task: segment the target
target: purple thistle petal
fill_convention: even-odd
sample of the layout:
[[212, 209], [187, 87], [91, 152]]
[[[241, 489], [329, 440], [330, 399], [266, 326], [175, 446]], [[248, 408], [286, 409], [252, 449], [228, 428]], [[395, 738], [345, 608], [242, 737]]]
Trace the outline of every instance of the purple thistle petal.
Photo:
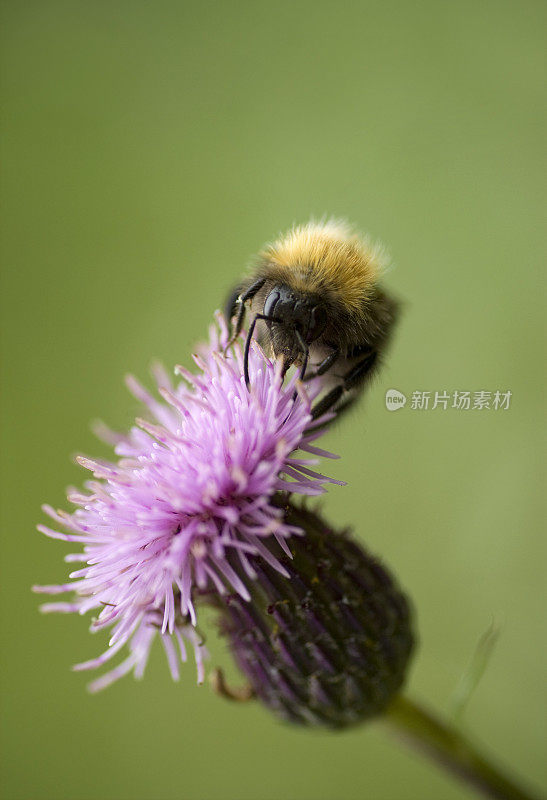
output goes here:
[[199, 682], [203, 681], [205, 650], [195, 627], [197, 620], [195, 602], [200, 592], [235, 593], [247, 602], [250, 594], [226, 557], [235, 550], [245, 573], [252, 581], [257, 575], [246, 556], [259, 555], [284, 576], [288, 573], [262, 542], [273, 533], [284, 552], [291, 555], [285, 540], [301, 531], [286, 523], [273, 497], [280, 490], [303, 495], [323, 494], [326, 483], [339, 483], [309, 468], [321, 457], [334, 456], [312, 445], [322, 431], [306, 431], [311, 422], [311, 405], [320, 388], [312, 382], [304, 387], [296, 373], [283, 382], [281, 362], [269, 359], [254, 341], [249, 360], [251, 390], [244, 384], [242, 342], [237, 342], [224, 354], [229, 332], [222, 316], [211, 329], [209, 344], [194, 357], [199, 372], [194, 374], [182, 367], [174, 369], [180, 380], [172, 380], [160, 365], [153, 366], [159, 399], [130, 376], [125, 380], [132, 394], [144, 405], [147, 419], [139, 418], [127, 434], [115, 433], [101, 423], [96, 428], [99, 437], [114, 446], [117, 462], [80, 456], [77, 461], [95, 476], [85, 484], [87, 492], [70, 488], [68, 497], [77, 508], [72, 514], [44, 505], [44, 510], [66, 533], [41, 525], [37, 528], [48, 537], [83, 544], [83, 552], [66, 555], [66, 561], [84, 564], [69, 576], [75, 582], [33, 588], [40, 593], [53, 594], [76, 591], [74, 602], [45, 603], [41, 610], [71, 613], [100, 609], [91, 630], [112, 627], [108, 650], [96, 658], [76, 665], [75, 670], [97, 669], [127, 644], [129, 656], [89, 686], [96, 692], [130, 671], [142, 677], [153, 640], [160, 635], [173, 679], [179, 679], [179, 661], [186, 660], [185, 639], [193, 646]]

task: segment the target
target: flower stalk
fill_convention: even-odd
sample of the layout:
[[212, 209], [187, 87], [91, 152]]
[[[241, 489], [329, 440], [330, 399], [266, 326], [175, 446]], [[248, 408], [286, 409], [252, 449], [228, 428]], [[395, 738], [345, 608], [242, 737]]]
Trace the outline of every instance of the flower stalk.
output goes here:
[[455, 727], [444, 722], [424, 707], [404, 696], [398, 695], [388, 708], [383, 719], [390, 731], [454, 776], [462, 780], [487, 797], [499, 800], [536, 800], [535, 795], [518, 785], [511, 776], [505, 773], [487, 758]]

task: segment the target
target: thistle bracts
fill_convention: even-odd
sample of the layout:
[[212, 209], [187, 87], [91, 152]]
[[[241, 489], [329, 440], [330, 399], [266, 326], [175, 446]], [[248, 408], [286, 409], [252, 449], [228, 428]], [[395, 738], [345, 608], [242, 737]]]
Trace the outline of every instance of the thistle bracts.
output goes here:
[[236, 662], [259, 699], [274, 712], [291, 722], [340, 728], [360, 722], [383, 711], [403, 682], [413, 643], [409, 604], [389, 572], [346, 533], [340, 534], [329, 528], [320, 515], [288, 503], [285, 507], [285, 524], [303, 529], [304, 535], [291, 537], [288, 543], [293, 559], [278, 554], [279, 547], [272, 537], [268, 547], [282, 562], [288, 574], [288, 579], [260, 556], [249, 559], [257, 577], [251, 581], [238, 564], [236, 555], [231, 564], [248, 586], [252, 601], [247, 602], [238, 595], [217, 598], [222, 609], [221, 630], [228, 638]]

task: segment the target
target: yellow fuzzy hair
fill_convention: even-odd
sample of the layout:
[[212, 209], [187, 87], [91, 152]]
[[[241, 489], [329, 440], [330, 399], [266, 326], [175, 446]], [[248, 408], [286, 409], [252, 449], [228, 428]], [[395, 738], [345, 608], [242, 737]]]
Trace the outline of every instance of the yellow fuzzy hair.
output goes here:
[[304, 225], [296, 226], [276, 241], [266, 246], [259, 256], [266, 267], [274, 272], [277, 278], [284, 281], [296, 290], [319, 293], [329, 291], [335, 294], [348, 311], [359, 311], [371, 293], [385, 262], [380, 249], [371, 245], [366, 239], [362, 239], [352, 231], [348, 224], [342, 221], [333, 220], [325, 222], [310, 222]]

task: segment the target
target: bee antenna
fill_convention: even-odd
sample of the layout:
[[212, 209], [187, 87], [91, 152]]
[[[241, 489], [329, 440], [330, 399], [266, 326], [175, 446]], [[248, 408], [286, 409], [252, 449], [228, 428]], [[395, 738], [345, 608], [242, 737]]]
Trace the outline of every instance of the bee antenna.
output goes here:
[[256, 314], [249, 327], [245, 343], [244, 354], [244, 372], [245, 382], [248, 390], [250, 390], [249, 363], [249, 359], [250, 347], [257, 320], [262, 320], [279, 323], [283, 322], [278, 317], [261, 314]]
[[246, 304], [250, 299], [252, 301], [255, 296], [263, 286], [265, 282], [265, 278], [260, 278], [252, 284], [245, 292], [238, 294], [234, 301], [230, 303], [230, 309], [227, 315], [229, 318], [233, 317], [234, 303], [237, 308], [237, 314], [235, 322], [233, 326], [232, 333], [224, 349], [225, 354], [238, 337], [242, 329], [245, 316]]

